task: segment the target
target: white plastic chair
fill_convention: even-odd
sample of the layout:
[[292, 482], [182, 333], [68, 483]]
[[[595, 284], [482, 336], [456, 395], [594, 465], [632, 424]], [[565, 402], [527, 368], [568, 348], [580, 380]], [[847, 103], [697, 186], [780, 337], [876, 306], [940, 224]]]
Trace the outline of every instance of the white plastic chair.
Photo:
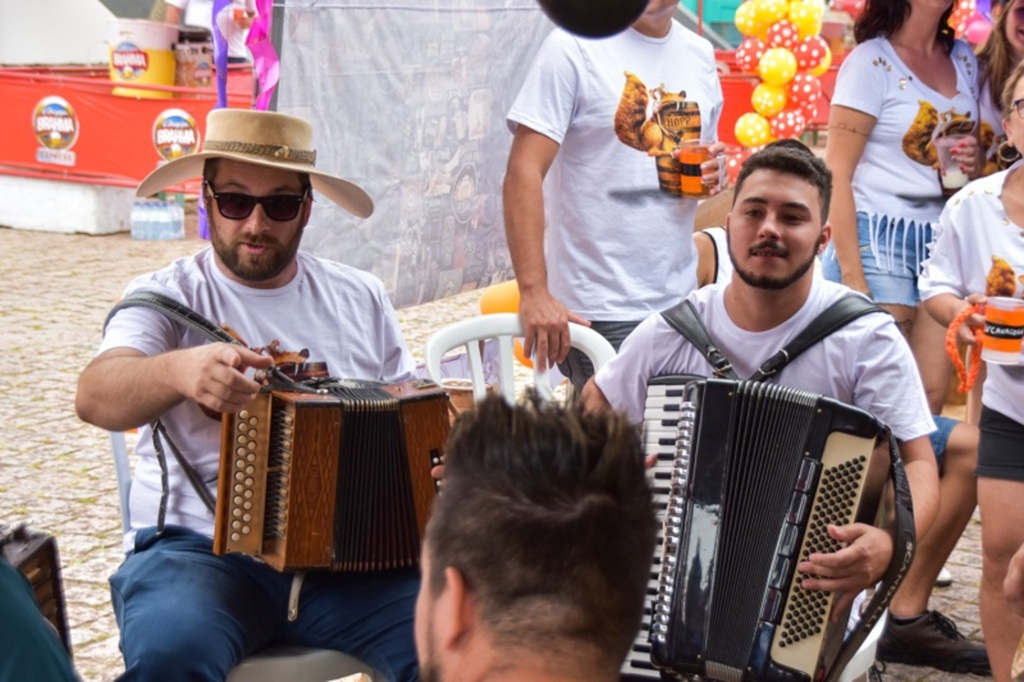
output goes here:
[[869, 682], [871, 678], [869, 674], [875, 663], [876, 659], [878, 642], [884, 630], [888, 616], [887, 611], [876, 623], [858, 650], [850, 660], [840, 677], [838, 682]]
[[[513, 344], [516, 338], [524, 336], [518, 313], [494, 313], [466, 319], [446, 326], [430, 335], [426, 341], [425, 362], [428, 375], [435, 383], [442, 384], [441, 361], [445, 354], [460, 347], [465, 349], [469, 361], [474, 399], [479, 400], [484, 398], [487, 392], [480, 342], [493, 339], [497, 342], [499, 355], [499, 388], [503, 397], [510, 402], [515, 400]], [[595, 371], [615, 356], [615, 350], [605, 338], [590, 328], [569, 322], [571, 345], [585, 353], [594, 365]], [[533, 370], [534, 383], [540, 395], [545, 399], [550, 399], [551, 392], [548, 371], [539, 371], [535, 366]]]
[[[358, 673], [364, 673], [372, 679], [382, 679], [381, 674], [366, 664], [353, 657], [339, 651], [292, 646], [272, 646], [255, 653], [242, 660], [229, 674], [226, 682], [278, 682], [285, 679], [291, 682], [320, 682]], [[123, 530], [127, 532], [130, 527], [129, 495], [131, 484], [131, 473], [125, 436], [123, 432], [110, 432], [110, 438], [116, 472]]]

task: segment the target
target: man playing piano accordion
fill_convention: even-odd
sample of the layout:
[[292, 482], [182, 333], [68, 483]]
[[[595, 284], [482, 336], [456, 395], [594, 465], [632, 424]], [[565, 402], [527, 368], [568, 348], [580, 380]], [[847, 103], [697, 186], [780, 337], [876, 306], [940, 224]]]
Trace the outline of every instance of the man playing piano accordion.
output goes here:
[[[798, 141], [781, 141], [750, 157], [739, 174], [732, 211], [727, 221], [729, 256], [736, 268], [730, 282], [708, 286], [688, 295], [715, 344], [730, 361], [740, 378], [751, 376], [763, 361], [784, 346], [826, 308], [850, 290], [815, 276], [813, 265], [832, 235], [827, 220], [831, 190], [831, 173], [820, 159]], [[865, 410], [887, 425], [896, 436], [912, 492], [916, 531], [921, 537], [937, 511], [937, 468], [927, 435], [935, 428], [909, 348], [891, 317], [881, 313], [861, 316], [808, 349], [768, 380], [819, 394]], [[589, 410], [608, 406], [625, 411], [635, 423], [642, 419], [649, 379], [673, 373], [712, 377], [712, 367], [700, 352], [657, 314], [649, 316], [625, 341], [619, 354], [587, 384], [582, 398]], [[802, 574], [818, 576], [803, 580], [805, 589], [843, 592], [847, 600], [879, 581], [894, 551], [889, 533], [864, 523], [830, 527], [828, 533], [844, 547], [831, 554], [815, 553], [796, 567]]]
[[[395, 680], [418, 679], [412, 622], [420, 574], [416, 568], [360, 573], [307, 572], [302, 583], [245, 555], [214, 556], [211, 551], [214, 517], [202, 500], [200, 486], [216, 487], [222, 430], [219, 413], [238, 412], [261, 388], [252, 371], [290, 365], [299, 379], [304, 371], [393, 383], [415, 379], [413, 360], [403, 342], [395, 315], [381, 281], [364, 272], [297, 251], [311, 212], [314, 190], [356, 216], [368, 217], [374, 206], [364, 191], [349, 182], [315, 169], [311, 126], [303, 120], [271, 112], [222, 109], [210, 113], [202, 151], [165, 164], [144, 179], [137, 192], [143, 197], [202, 174], [202, 197], [210, 222], [212, 247], [134, 280], [127, 291], [157, 291], [225, 327], [243, 344], [211, 343], [201, 334], [142, 306], [118, 310], [110, 320], [99, 353], [80, 377], [76, 406], [81, 419], [111, 431], [139, 427], [138, 456], [131, 493], [131, 529], [125, 539], [126, 560], [110, 581], [126, 667], [124, 679], [175, 680], [223, 680], [239, 659], [274, 642], [339, 650], [354, 655]], [[195, 490], [185, 475], [186, 467], [168, 456], [165, 490], [150, 424], [159, 419], [166, 431], [165, 450], [173, 443], [201, 480]]]

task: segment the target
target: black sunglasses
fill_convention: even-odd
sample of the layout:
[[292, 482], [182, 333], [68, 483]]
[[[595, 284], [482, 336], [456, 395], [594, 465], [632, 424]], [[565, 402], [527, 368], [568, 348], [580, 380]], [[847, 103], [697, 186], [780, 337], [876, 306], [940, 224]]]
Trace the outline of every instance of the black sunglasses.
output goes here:
[[266, 216], [273, 221], [283, 222], [295, 219], [309, 194], [309, 187], [305, 189], [301, 195], [282, 194], [259, 197], [241, 193], [227, 192], [216, 192], [209, 183], [204, 181], [204, 186], [208, 188], [216, 202], [220, 215], [231, 220], [243, 220], [249, 217], [257, 204], [261, 205]]

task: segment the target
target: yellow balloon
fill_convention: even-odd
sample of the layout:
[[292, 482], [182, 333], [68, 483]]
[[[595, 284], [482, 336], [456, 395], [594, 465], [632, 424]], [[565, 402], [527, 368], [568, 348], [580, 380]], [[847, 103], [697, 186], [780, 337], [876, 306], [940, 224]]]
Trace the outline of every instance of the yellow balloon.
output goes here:
[[783, 86], [774, 85], [769, 83], [760, 83], [755, 88], [751, 97], [751, 102], [756, 112], [766, 118], [770, 118], [774, 116], [784, 109], [788, 100], [787, 89]]
[[778, 47], [766, 50], [758, 66], [758, 73], [764, 82], [779, 86], [784, 85], [793, 79], [797, 72], [797, 61], [791, 50], [784, 48]]
[[481, 314], [505, 313], [518, 313], [520, 295], [516, 279], [505, 282], [490, 286], [485, 289], [480, 299], [480, 308]]
[[748, 112], [738, 118], [734, 128], [734, 133], [738, 142], [746, 147], [756, 147], [772, 141], [770, 124], [766, 118], [754, 112]]
[[831, 51], [827, 46], [825, 50], [825, 55], [819, 65], [814, 68], [809, 70], [808, 73], [815, 76], [822, 76], [831, 67], [832, 59]]
[[760, 24], [768, 26], [782, 19], [786, 18], [789, 7], [789, 0], [753, 0], [755, 16]]
[[814, 0], [802, 1], [794, 0], [790, 5], [788, 15], [789, 20], [797, 29], [800, 40], [819, 33], [822, 27], [824, 12], [824, 7]]
[[734, 17], [734, 23], [741, 34], [746, 37], [755, 37], [766, 32], [768, 27], [759, 20], [756, 15], [755, 2], [752, 0], [748, 0], [739, 6], [736, 11]]

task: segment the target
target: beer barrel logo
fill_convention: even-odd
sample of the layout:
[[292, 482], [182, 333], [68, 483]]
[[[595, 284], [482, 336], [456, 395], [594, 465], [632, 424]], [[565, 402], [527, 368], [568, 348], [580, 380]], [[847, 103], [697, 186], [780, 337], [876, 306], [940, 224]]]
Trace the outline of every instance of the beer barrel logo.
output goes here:
[[35, 135], [44, 148], [54, 150], [66, 150], [71, 148], [77, 140], [79, 129], [79, 124], [75, 111], [66, 100], [58, 96], [51, 96], [43, 99], [36, 105], [33, 114], [33, 127]]
[[111, 54], [111, 63], [114, 71], [118, 73], [123, 80], [128, 81], [135, 80], [142, 77], [149, 68], [149, 57], [145, 50], [128, 41], [118, 44]]
[[197, 150], [200, 139], [200, 133], [194, 118], [186, 110], [175, 108], [164, 110], [156, 119], [153, 128], [153, 140], [157, 151], [162, 158], [169, 161], [193, 153]]

